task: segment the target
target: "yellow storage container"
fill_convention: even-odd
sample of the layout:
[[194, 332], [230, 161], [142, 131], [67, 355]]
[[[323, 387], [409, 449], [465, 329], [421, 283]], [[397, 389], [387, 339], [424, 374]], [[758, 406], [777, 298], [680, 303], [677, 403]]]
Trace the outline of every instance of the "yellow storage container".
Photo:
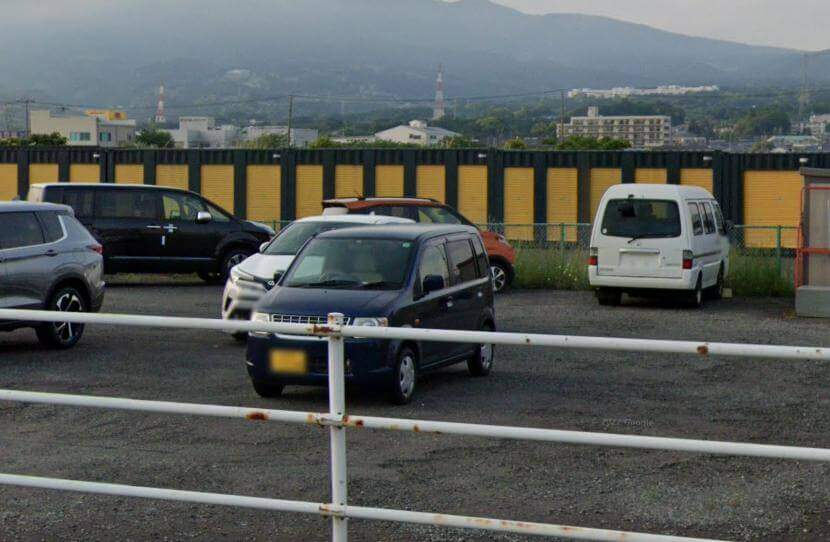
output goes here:
[[[548, 168], [547, 173], [547, 200], [546, 221], [550, 223], [573, 224], [578, 223], [578, 170], [574, 168]], [[561, 240], [562, 230], [559, 226], [548, 228], [547, 237], [549, 241]], [[565, 228], [565, 237], [567, 241], [576, 241], [578, 232], [575, 227]]]
[[58, 164], [30, 164], [29, 169], [29, 180], [30, 184], [43, 183], [57, 183], [59, 178], [58, 168]]
[[69, 183], [96, 183], [100, 182], [100, 165], [96, 164], [70, 164], [69, 171]]
[[[404, 193], [404, 167], [400, 165], [377, 165], [375, 172], [375, 195], [378, 197], [402, 197]], [[361, 182], [362, 180], [362, 171], [361, 173]]]
[[340, 198], [362, 197], [363, 193], [363, 165], [337, 165], [335, 168], [335, 197]]
[[616, 184], [622, 184], [622, 176], [621, 169], [615, 168], [592, 168], [590, 171], [590, 189], [591, 223], [595, 220], [597, 210], [602, 197], [607, 189]]
[[[745, 171], [744, 176], [744, 192], [743, 199], [744, 205], [743, 222], [748, 227], [744, 232], [745, 246], [753, 247], [774, 248], [777, 243], [777, 232], [773, 229], [754, 229], [750, 226], [797, 226], [800, 219], [800, 201], [803, 178], [797, 171]], [[784, 230], [782, 234], [782, 247], [795, 248], [797, 244], [797, 233], [793, 230]]]
[[534, 240], [534, 191], [534, 168], [507, 167], [504, 171], [504, 223], [509, 224], [528, 224], [528, 226], [513, 226], [505, 227], [505, 235], [508, 239], [529, 241]]
[[430, 198], [445, 203], [446, 185], [445, 166], [441, 165], [419, 165], [416, 169], [416, 193], [418, 197], [425, 198]]
[[203, 165], [201, 168], [201, 194], [206, 198], [225, 210], [232, 215], [234, 210], [234, 165]]
[[635, 172], [635, 183], [652, 184], [667, 184], [667, 170], [663, 168], [637, 168]]
[[189, 188], [189, 173], [187, 165], [172, 165], [162, 164], [156, 166], [156, 185], [188, 190]]
[[301, 218], [307, 216], [315, 216], [322, 214], [323, 184], [323, 168], [319, 165], [298, 165], [296, 168], [296, 217]]
[[249, 165], [246, 170], [247, 182], [246, 199], [247, 205], [246, 214], [248, 219], [268, 223], [280, 221], [281, 187], [281, 167], [270, 165]]
[[685, 168], [680, 170], [680, 185], [695, 186], [703, 188], [713, 194], [713, 173], [711, 169], [701, 168]]
[[0, 164], [0, 200], [6, 201], [11, 200], [16, 196], [18, 196], [18, 168], [17, 164]]
[[144, 184], [144, 166], [139, 164], [115, 164], [115, 182], [118, 184]]
[[487, 203], [488, 199], [487, 166], [461, 165], [458, 169], [458, 211], [473, 223], [483, 225], [489, 222]]

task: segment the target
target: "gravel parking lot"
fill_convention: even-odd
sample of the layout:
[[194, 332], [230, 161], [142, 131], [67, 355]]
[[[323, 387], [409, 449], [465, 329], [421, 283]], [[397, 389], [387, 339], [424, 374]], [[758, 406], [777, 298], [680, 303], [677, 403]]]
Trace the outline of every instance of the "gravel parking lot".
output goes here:
[[[356, 504], [736, 540], [809, 541], [830, 539], [830, 466], [824, 464], [492, 440], [463, 437], [349, 430], [350, 501]], [[394, 408], [381, 399], [351, 393], [348, 402], [351, 412], [372, 415], [811, 446], [830, 446], [830, 366], [822, 363], [507, 347], [497, 349], [496, 370], [485, 380], [468, 377], [464, 366], [451, 367], [422, 381], [414, 403]], [[324, 502], [328, 496], [328, 434], [324, 429], [240, 421], [3, 403], [0, 407], [0, 471], [5, 472]], [[319, 411], [327, 408], [327, 394], [323, 389], [290, 388], [280, 400], [262, 400], [253, 393], [244, 370], [244, 348], [220, 333], [97, 326], [89, 329], [77, 348], [61, 353], [42, 350], [29, 329], [0, 335], [0, 386], [18, 389]], [[0, 540], [329, 540], [329, 522], [321, 518], [197, 505], [0, 487]], [[709, 304], [701, 312], [641, 301], [616, 308], [599, 307], [588, 292], [512, 292], [497, 299], [501, 330], [588, 335], [830, 346], [830, 322], [795, 319], [790, 301], [732, 299]], [[217, 317], [220, 289], [199, 283], [149, 284], [111, 285], [104, 308], [108, 312]], [[352, 521], [351, 540], [524, 540], [520, 537], [376, 522]]]

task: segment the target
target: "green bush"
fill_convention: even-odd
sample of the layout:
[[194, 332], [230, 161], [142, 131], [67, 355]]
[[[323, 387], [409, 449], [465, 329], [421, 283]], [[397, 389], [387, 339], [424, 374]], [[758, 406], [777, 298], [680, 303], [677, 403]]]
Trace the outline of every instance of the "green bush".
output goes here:
[[584, 290], [588, 288], [587, 265], [587, 251], [579, 248], [560, 250], [556, 248], [544, 249], [527, 248], [518, 250], [515, 263], [516, 275], [514, 282], [515, 288], [539, 289]]
[[735, 296], [748, 297], [756, 296], [773, 297], [790, 297], [794, 295], [794, 283], [792, 273], [792, 259], [784, 259], [781, 274], [779, 271], [777, 259], [774, 255], [752, 254], [745, 254], [733, 251], [730, 257], [730, 268], [726, 283], [732, 290]]

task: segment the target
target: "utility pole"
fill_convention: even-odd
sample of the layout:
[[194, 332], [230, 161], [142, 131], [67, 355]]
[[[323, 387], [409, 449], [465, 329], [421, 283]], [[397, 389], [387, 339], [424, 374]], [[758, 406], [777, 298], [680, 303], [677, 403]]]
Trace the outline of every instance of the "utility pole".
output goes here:
[[23, 102], [25, 106], [25, 137], [27, 138], [31, 135], [30, 128], [30, 105], [32, 101], [30, 98], [25, 98]]
[[292, 137], [293, 115], [293, 101], [294, 95], [289, 95], [289, 102], [288, 123], [287, 127], [288, 135], [288, 147], [290, 148], [292, 145]]

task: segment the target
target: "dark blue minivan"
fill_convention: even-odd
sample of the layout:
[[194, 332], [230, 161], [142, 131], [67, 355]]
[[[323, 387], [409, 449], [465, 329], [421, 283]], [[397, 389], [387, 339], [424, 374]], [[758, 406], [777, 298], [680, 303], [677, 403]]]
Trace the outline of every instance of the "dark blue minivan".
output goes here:
[[[344, 313], [347, 324], [358, 326], [386, 326], [465, 330], [495, 330], [492, 282], [488, 260], [478, 230], [465, 226], [402, 225], [379, 228], [349, 228], [321, 233], [305, 245], [279, 282], [256, 306], [252, 319], [259, 321], [303, 323], [325, 323], [329, 312]], [[346, 381], [386, 391], [394, 403], [405, 404], [412, 399], [419, 374], [465, 360], [472, 375], [485, 376], [491, 371], [494, 355], [493, 345], [366, 339], [345, 339]], [[247, 367], [255, 391], [262, 397], [279, 397], [285, 385], [327, 385], [327, 341], [323, 338], [295, 335], [251, 333], [248, 340]]]

